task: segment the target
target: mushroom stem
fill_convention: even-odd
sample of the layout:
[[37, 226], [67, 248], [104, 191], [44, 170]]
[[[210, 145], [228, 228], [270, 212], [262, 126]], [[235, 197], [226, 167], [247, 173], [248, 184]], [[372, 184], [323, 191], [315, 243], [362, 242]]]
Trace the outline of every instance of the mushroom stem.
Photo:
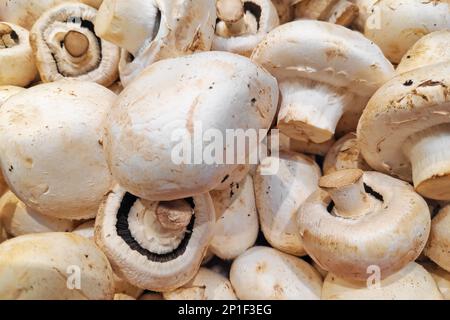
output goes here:
[[191, 206], [184, 200], [177, 200], [175, 201], [159, 202], [158, 206], [156, 210], [156, 216], [160, 224], [166, 229], [176, 231], [185, 229], [189, 224], [191, 220], [193, 214], [193, 210]]
[[226, 23], [231, 23], [236, 22], [242, 19], [244, 15], [244, 9], [243, 4], [241, 0], [217, 0], [216, 5], [217, 15], [219, 19]]
[[258, 31], [258, 21], [256, 17], [248, 10], [243, 17], [239, 20], [233, 22], [219, 21], [216, 27], [216, 34], [222, 37], [228, 38], [234, 36], [234, 37], [251, 34], [256, 34]]
[[2, 23], [0, 23], [0, 49], [3, 48], [11, 48], [17, 45], [18, 43], [18, 36], [15, 32], [9, 25]]
[[66, 49], [70, 55], [76, 58], [80, 57], [87, 53], [89, 49], [89, 39], [83, 34], [79, 32], [75, 31], [69, 31], [66, 35], [64, 39], [64, 45]]
[[346, 170], [337, 171], [321, 178], [318, 185], [323, 189], [328, 192], [335, 205], [335, 211], [338, 216], [349, 218], [361, 216], [368, 212], [371, 206], [371, 201], [365, 191], [363, 177], [364, 171], [357, 169], [350, 169]]
[[443, 124], [422, 131], [411, 136], [404, 145], [403, 150], [405, 154], [409, 159], [411, 163], [414, 186], [419, 193], [428, 198], [439, 200], [450, 200], [450, 124]]
[[281, 131], [288, 136], [296, 140], [309, 141], [316, 143], [323, 143], [333, 138], [337, 125], [343, 114], [347, 105], [353, 100], [354, 95], [343, 91], [328, 85], [307, 80], [288, 80], [280, 83], [280, 87], [282, 98], [281, 107], [278, 120], [278, 126]]

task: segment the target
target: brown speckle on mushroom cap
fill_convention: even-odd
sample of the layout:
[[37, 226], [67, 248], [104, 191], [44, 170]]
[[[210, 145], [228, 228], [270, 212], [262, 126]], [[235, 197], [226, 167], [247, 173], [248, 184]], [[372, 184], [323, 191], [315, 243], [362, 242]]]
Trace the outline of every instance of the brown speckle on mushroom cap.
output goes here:
[[195, 275], [199, 268], [212, 236], [215, 219], [214, 208], [209, 194], [204, 194], [193, 198], [193, 205], [194, 215], [186, 229], [175, 231], [166, 229], [159, 224], [155, 216], [155, 209], [159, 203], [144, 201], [134, 196], [117, 185], [112, 192], [108, 195], [100, 209], [96, 222], [95, 237], [96, 242], [107, 255], [120, 277], [132, 284], [139, 287], [155, 291], [166, 291], [173, 290], [185, 284]]

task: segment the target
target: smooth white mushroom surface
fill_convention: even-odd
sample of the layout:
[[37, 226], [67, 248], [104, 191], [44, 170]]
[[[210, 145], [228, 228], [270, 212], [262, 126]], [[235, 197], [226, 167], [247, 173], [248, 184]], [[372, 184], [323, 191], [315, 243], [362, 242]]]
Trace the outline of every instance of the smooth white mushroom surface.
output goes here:
[[445, 206], [433, 219], [431, 225], [431, 231], [429, 240], [426, 248], [425, 249], [425, 253], [429, 258], [446, 271], [450, 272], [450, 253], [449, 255], [450, 247], [450, 206]]

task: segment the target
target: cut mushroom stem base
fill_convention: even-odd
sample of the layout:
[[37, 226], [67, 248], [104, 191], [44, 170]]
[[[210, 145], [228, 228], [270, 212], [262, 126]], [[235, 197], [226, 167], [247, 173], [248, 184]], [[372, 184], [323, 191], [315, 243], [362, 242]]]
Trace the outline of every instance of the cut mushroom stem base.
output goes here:
[[281, 107], [278, 120], [278, 126], [281, 131], [288, 136], [294, 139], [311, 141], [315, 143], [323, 143], [329, 140], [334, 136], [337, 125], [343, 114], [348, 103], [353, 99], [354, 95], [340, 90], [328, 85], [307, 80], [290, 80], [279, 83], [282, 96]]
[[403, 148], [404, 153], [409, 157], [412, 168], [414, 185], [417, 191], [425, 197], [437, 200], [450, 200], [450, 124], [445, 124], [436, 126], [412, 135], [406, 142]]
[[348, 218], [361, 216], [369, 212], [372, 206], [371, 205], [373, 201], [366, 195], [363, 179], [364, 172], [359, 169], [349, 169], [345, 170], [337, 171], [329, 175], [322, 177], [319, 182], [319, 186], [328, 192], [334, 203], [336, 209], [335, 213], [339, 216]]

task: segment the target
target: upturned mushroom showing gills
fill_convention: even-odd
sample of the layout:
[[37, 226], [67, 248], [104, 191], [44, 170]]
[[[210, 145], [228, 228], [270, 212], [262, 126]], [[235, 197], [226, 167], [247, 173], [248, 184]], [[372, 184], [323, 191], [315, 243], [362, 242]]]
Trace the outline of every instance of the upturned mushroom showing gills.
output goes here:
[[120, 57], [120, 49], [116, 45], [100, 39], [94, 32], [94, 22], [97, 14], [97, 10], [89, 6], [79, 3], [64, 3], [45, 12], [36, 22], [31, 31], [31, 43], [42, 82], [50, 82], [65, 78], [74, 78], [78, 80], [96, 82], [107, 87], [115, 82], [118, 77], [118, 68]]
[[217, 6], [218, 20], [216, 25], [216, 29], [212, 47], [213, 50], [226, 51], [246, 56], [250, 56], [254, 49], [270, 31], [279, 25], [279, 20], [276, 8], [270, 0], [236, 0], [232, 1], [226, 0], [217, 0]]
[[0, 245], [0, 299], [9, 300], [108, 300], [113, 299], [114, 289], [112, 270], [106, 257], [93, 242], [71, 233], [45, 233], [21, 236], [7, 241]]
[[328, 274], [324, 282], [322, 290], [322, 299], [325, 300], [443, 300], [443, 297], [436, 283], [431, 275], [419, 264], [412, 262], [399, 271], [383, 280], [378, 283], [375, 282], [371, 283], [348, 280], [340, 278], [332, 274]]
[[[278, 117], [278, 127], [281, 132], [297, 140], [310, 140], [315, 143], [322, 143], [333, 138], [339, 121], [346, 112], [362, 111], [370, 97], [379, 87], [394, 76], [394, 69], [392, 65], [383, 55], [380, 49], [362, 35], [341, 26], [319, 21], [306, 20], [292, 22], [281, 26], [269, 33], [252, 54], [252, 60], [262, 65], [278, 79], [281, 93], [281, 105]], [[348, 128], [349, 132], [357, 128]]]
[[0, 163], [4, 178], [16, 196], [32, 209], [42, 214], [57, 218], [72, 219], [83, 219], [95, 217], [103, 196], [111, 186], [111, 175], [108, 169], [102, 145], [104, 131], [103, 127], [106, 115], [117, 96], [105, 88], [94, 83], [71, 80], [64, 80], [35, 86], [8, 99], [0, 108]]
[[116, 186], [109, 194], [100, 209], [96, 220], [95, 237], [96, 242], [102, 250], [108, 257], [119, 276], [133, 285], [149, 290], [161, 292], [170, 291], [182, 286], [194, 277], [200, 267], [203, 258], [213, 235], [215, 216], [214, 208], [210, 195], [206, 193], [192, 198], [163, 202], [156, 202], [140, 199], [124, 190], [121, 186]]
[[10, 23], [2, 22], [0, 18], [0, 86], [10, 85], [24, 87], [28, 85], [36, 78], [37, 72], [32, 50], [29, 41], [29, 32], [25, 29], [19, 26]]
[[369, 276], [368, 271], [371, 266], [377, 266], [383, 279], [400, 270], [419, 256], [426, 244], [430, 231], [430, 212], [424, 199], [417, 194], [409, 184], [377, 172], [364, 172], [358, 168], [338, 171], [323, 177], [319, 182], [320, 189], [310, 196], [299, 209], [298, 218], [299, 231], [306, 251], [319, 266], [339, 277], [348, 279], [365, 281]]
[[296, 214], [300, 206], [318, 187], [318, 182], [321, 176], [321, 172], [319, 166], [312, 160], [306, 156], [299, 154], [287, 152], [281, 152], [279, 157], [271, 157], [265, 160], [264, 165], [274, 162], [279, 162], [279, 169], [277, 173], [273, 175], [263, 175], [261, 171], [263, 165], [259, 165], [255, 179], [255, 188], [256, 202], [260, 219], [261, 228], [267, 241], [275, 248], [286, 253], [294, 255], [301, 256], [306, 254], [296, 224]]
[[73, 230], [75, 226], [75, 222], [71, 220], [48, 217], [36, 212], [29, 208], [10, 191], [9, 191], [0, 198], [0, 219], [3, 223], [4, 227], [9, 234], [14, 237], [29, 234], [55, 232], [69, 232]]
[[40, 1], [32, 0], [0, 0], [0, 21], [7, 21], [21, 26], [29, 30], [31, 29], [35, 22], [44, 12], [53, 7], [65, 2], [81, 2], [93, 7], [98, 8], [103, 0], [38, 0]]
[[450, 247], [450, 206], [446, 206], [433, 218], [431, 226], [431, 232], [430, 236], [429, 241], [425, 250], [425, 255], [446, 271], [450, 272], [450, 253], [449, 255]]
[[[107, 121], [104, 145], [110, 169], [115, 180], [129, 192], [144, 199], [158, 201], [176, 200], [208, 192], [214, 189], [241, 165], [226, 155], [234, 152], [235, 146], [224, 141], [228, 131], [234, 130], [252, 131], [261, 139], [260, 129], [264, 133], [271, 125], [277, 109], [278, 95], [277, 82], [268, 72], [245, 57], [225, 52], [206, 52], [183, 57], [159, 61], [148, 68], [131, 84], [123, 91], [114, 105]], [[211, 151], [211, 159], [208, 155], [210, 141], [204, 137], [209, 134], [216, 136], [217, 153]], [[253, 142], [249, 148], [244, 148], [240, 154], [245, 162], [257, 147]]]
[[133, 0], [129, 1], [115, 0], [104, 0], [101, 6], [95, 24], [95, 30], [100, 37], [117, 45], [122, 48], [122, 57], [119, 68], [121, 81], [125, 87], [148, 66], [159, 60], [177, 57], [211, 49], [216, 18], [215, 0]]
[[412, 70], [395, 77], [376, 92], [369, 102], [360, 120], [358, 127], [358, 135], [359, 145], [366, 161], [373, 169], [390, 174], [404, 180], [413, 182], [417, 192], [426, 197], [437, 200], [450, 200], [450, 123], [449, 119], [450, 109], [450, 66], [447, 61], [434, 65]]
[[280, 252], [278, 250], [267, 247], [253, 247], [247, 251], [233, 262], [230, 274], [230, 280], [238, 298], [242, 300], [320, 300], [322, 285], [322, 279], [319, 273], [310, 265], [302, 259]]

